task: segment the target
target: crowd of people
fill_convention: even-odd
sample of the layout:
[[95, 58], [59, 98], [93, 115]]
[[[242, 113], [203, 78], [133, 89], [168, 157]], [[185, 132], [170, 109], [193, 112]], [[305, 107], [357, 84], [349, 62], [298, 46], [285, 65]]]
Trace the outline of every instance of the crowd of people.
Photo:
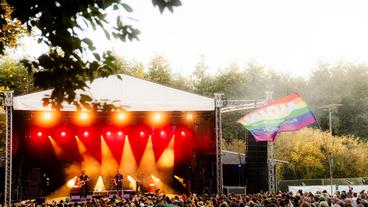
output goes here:
[[[48, 204], [43, 204], [43, 206], [58, 207], [111, 207], [115, 206], [132, 207], [177, 207], [243, 207], [247, 206], [252, 207], [319, 207], [328, 207], [333, 205], [335, 207], [368, 207], [368, 193], [364, 191], [360, 192], [347, 191], [336, 192], [332, 198], [326, 191], [313, 193], [300, 191], [296, 193], [289, 192], [285, 193], [281, 192], [277, 193], [261, 193], [242, 195], [237, 195], [233, 194], [227, 195], [208, 195], [210, 194], [198, 195], [194, 194], [184, 195], [169, 196], [161, 194], [138, 194], [120, 197], [99, 197], [84, 201], [72, 202], [67, 199], [66, 200], [54, 201]], [[18, 206], [36, 206], [36, 204], [28, 203], [19, 203]]]

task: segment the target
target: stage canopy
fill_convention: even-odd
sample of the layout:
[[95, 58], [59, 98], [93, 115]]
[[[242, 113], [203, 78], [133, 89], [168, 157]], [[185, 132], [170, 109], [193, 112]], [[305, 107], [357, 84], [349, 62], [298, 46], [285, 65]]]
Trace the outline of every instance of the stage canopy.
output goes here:
[[[113, 103], [117, 106], [121, 106], [128, 111], [214, 111], [214, 99], [195, 94], [172, 88], [148, 81], [126, 75], [120, 74], [121, 79], [118, 78], [118, 75], [112, 75], [106, 78], [98, 78], [93, 81], [86, 84], [90, 87], [83, 91], [77, 91], [77, 94], [88, 94], [96, 101]], [[51, 94], [51, 90], [47, 90], [20, 96], [14, 97], [14, 110], [21, 110], [36, 111], [51, 110], [51, 106], [45, 108], [42, 104], [42, 99], [47, 95]], [[77, 107], [64, 103], [62, 111], [75, 111]]]

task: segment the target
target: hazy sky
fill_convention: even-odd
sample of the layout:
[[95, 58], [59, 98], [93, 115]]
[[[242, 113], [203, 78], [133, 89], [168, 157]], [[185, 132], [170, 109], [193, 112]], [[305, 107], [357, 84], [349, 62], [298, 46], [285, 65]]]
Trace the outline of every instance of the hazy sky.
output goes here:
[[128, 15], [137, 21], [130, 21], [141, 30], [140, 41], [124, 43], [115, 40], [110, 42], [104, 39], [102, 34], [93, 34], [94, 41], [98, 49], [112, 49], [122, 56], [147, 63], [156, 54], [165, 55], [169, 60], [174, 71], [189, 74], [193, 71], [201, 55], [205, 55], [205, 61], [213, 72], [232, 63], [237, 63], [242, 66], [251, 60], [253, 60], [266, 67], [288, 72], [298, 76], [307, 74], [319, 62], [343, 60], [365, 62], [368, 57], [368, 1], [364, 0], [250, 0], [182, 0], [183, 5], [175, 9], [174, 14], [166, 11], [162, 14], [151, 5], [151, 0], [131, 0], [127, 2], [133, 7], [134, 12]]

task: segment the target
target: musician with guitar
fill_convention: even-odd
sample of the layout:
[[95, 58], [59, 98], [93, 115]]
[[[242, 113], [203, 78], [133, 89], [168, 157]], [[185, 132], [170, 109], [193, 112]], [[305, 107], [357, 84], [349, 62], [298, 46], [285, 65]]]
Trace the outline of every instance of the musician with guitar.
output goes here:
[[88, 189], [88, 183], [90, 179], [89, 178], [86, 174], [84, 170], [83, 169], [82, 174], [77, 180], [78, 184], [80, 188], [80, 196], [81, 198], [85, 198], [87, 197]]
[[115, 187], [119, 196], [120, 196], [123, 190], [123, 176], [124, 175], [120, 174], [119, 169], [114, 177], [114, 179], [113, 179]]

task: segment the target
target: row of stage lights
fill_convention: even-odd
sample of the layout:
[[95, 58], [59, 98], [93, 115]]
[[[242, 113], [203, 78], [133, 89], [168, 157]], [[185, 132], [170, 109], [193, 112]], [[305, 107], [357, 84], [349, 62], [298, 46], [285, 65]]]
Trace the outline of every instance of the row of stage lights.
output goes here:
[[[38, 125], [46, 127], [55, 125], [59, 119], [60, 115], [60, 113], [47, 111], [48, 112], [40, 112], [37, 117], [36, 122]], [[95, 115], [91, 112], [76, 112], [73, 118], [75, 123], [78, 125], [83, 126], [89, 125], [93, 122], [94, 116]], [[122, 125], [128, 123], [130, 118], [130, 114], [129, 113], [124, 111], [125, 112], [115, 112], [111, 114], [111, 119], [114, 123], [118, 125]], [[149, 115], [150, 121], [153, 125], [159, 125], [165, 123], [165, 119], [166, 119], [165, 113], [161, 112], [154, 112]], [[181, 117], [185, 121], [191, 123], [194, 119], [194, 114], [191, 112], [187, 112]]]
[[[101, 136], [109, 138], [113, 136], [114, 135], [118, 135], [116, 136], [123, 139], [124, 133], [122, 130], [119, 130], [114, 133], [110, 129], [103, 134], [101, 134]], [[35, 134], [39, 138], [51, 136], [50, 134], [45, 133], [45, 131], [43, 130], [37, 130]], [[67, 130], [63, 130], [56, 134], [56, 135], [62, 137], [60, 138], [65, 138], [69, 136], [71, 134], [66, 131]], [[86, 130], [82, 132], [82, 136], [85, 138], [89, 138], [91, 135], [91, 133], [87, 130]], [[144, 138], [146, 137], [146, 135], [150, 136], [152, 134], [148, 134], [147, 133], [143, 131], [139, 131], [139, 137]], [[159, 134], [162, 138], [166, 137], [169, 133], [165, 132], [165, 130], [161, 130], [159, 133]], [[178, 134], [182, 137], [186, 137], [187, 133], [183, 130], [181, 130]], [[173, 133], [170, 135], [178, 135], [174, 133]]]

